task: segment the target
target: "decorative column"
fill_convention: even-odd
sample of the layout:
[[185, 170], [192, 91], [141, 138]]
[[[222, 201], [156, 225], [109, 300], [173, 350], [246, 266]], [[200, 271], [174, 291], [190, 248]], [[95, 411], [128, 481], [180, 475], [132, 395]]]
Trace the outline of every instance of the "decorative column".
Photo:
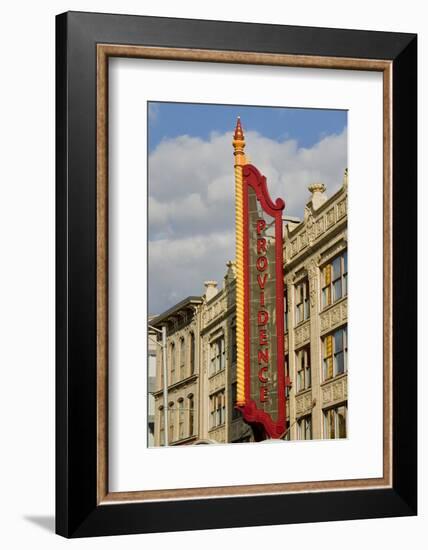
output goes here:
[[296, 432], [296, 401], [295, 397], [296, 391], [296, 386], [295, 335], [294, 329], [296, 324], [295, 321], [295, 312], [294, 285], [291, 277], [290, 277], [283, 282], [287, 290], [288, 312], [288, 348], [287, 352], [288, 356], [289, 374], [291, 385], [289, 389], [289, 397], [287, 401], [287, 408], [289, 416], [289, 437], [291, 441], [297, 439]]
[[245, 405], [245, 396], [244, 353], [244, 252], [243, 229], [243, 177], [242, 168], [247, 162], [246, 157], [244, 152], [245, 144], [244, 136], [240, 119], [238, 116], [235, 130], [233, 142], [235, 161], [234, 167], [235, 171], [235, 184], [236, 234], [236, 305], [237, 327], [236, 335], [237, 341], [237, 405], [241, 406]]

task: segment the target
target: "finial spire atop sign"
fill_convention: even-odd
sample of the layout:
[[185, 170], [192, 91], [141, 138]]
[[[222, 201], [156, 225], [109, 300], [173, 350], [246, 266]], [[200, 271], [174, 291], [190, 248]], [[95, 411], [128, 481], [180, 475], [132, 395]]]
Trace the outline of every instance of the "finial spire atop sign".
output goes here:
[[237, 119], [236, 127], [235, 128], [235, 132], [234, 136], [235, 140], [244, 140], [244, 136], [240, 118], [240, 116], [238, 116]]
[[233, 143], [235, 159], [235, 166], [242, 166], [247, 163], [244, 151], [245, 145], [245, 140], [240, 118], [238, 115], [234, 135]]

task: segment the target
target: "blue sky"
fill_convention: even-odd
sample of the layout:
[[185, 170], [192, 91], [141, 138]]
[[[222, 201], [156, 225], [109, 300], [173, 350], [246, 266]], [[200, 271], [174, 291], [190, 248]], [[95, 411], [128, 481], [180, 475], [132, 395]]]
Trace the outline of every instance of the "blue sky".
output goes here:
[[204, 294], [204, 281], [216, 280], [221, 288], [226, 269], [226, 262], [235, 258], [234, 163], [232, 142], [237, 116], [241, 117], [246, 143], [245, 153], [252, 163], [266, 176], [270, 194], [273, 200], [279, 197], [286, 201], [284, 216], [303, 218], [305, 205], [311, 197], [307, 187], [316, 182], [325, 183], [329, 197], [341, 186], [347, 162], [347, 111], [231, 106], [151, 102], [149, 106], [148, 227], [149, 267], [149, 313], [159, 314], [188, 296]]
[[149, 151], [153, 151], [162, 140], [175, 138], [181, 135], [188, 135], [208, 139], [211, 133], [220, 133], [231, 132], [235, 126], [237, 114], [242, 118], [244, 130], [253, 130], [266, 137], [279, 141], [290, 139], [296, 139], [299, 147], [311, 147], [326, 135], [340, 134], [347, 125], [347, 111], [341, 110], [305, 109], [270, 107], [256, 107], [240, 106], [149, 102]]

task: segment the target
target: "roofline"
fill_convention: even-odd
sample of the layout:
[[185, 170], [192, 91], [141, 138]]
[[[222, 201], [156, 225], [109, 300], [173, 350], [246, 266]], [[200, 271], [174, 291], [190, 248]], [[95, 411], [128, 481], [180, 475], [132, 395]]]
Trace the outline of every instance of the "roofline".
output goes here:
[[[321, 211], [329, 206], [339, 195], [345, 191], [345, 187], [343, 183], [340, 188], [332, 195], [321, 205], [320, 205], [318, 209], [314, 210], [312, 206], [312, 198], [305, 204], [305, 208], [307, 207], [311, 209], [312, 213], [314, 216], [318, 215]], [[307, 220], [302, 219], [299, 223], [292, 228], [288, 228], [288, 233], [290, 237], [292, 233], [296, 232], [304, 226]]]
[[165, 321], [171, 316], [179, 312], [180, 310], [192, 305], [197, 305], [201, 304], [203, 300], [201, 296], [189, 296], [162, 313], [158, 315], [151, 320], [149, 324], [153, 326], [156, 326], [163, 323]]

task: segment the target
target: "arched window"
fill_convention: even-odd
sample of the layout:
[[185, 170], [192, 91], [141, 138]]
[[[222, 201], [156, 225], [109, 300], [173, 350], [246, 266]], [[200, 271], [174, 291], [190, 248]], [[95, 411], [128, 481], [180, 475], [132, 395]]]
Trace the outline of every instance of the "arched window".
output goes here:
[[174, 439], [174, 411], [174, 403], [170, 401], [169, 406], [168, 414], [169, 418], [169, 432], [168, 430], [169, 445]]
[[296, 322], [297, 324], [305, 320], [309, 319], [310, 315], [309, 300], [309, 281], [307, 276], [304, 280], [295, 285], [295, 298]]
[[165, 421], [164, 408], [165, 407], [161, 406], [158, 408], [159, 418], [159, 445], [163, 446], [164, 444], [165, 446]]
[[190, 341], [190, 375], [193, 375], [195, 372], [195, 336], [193, 332], [191, 332], [189, 337]]
[[170, 382], [171, 384], [175, 382], [175, 377], [176, 359], [176, 355], [175, 344], [173, 341], [170, 346], [170, 367], [171, 377]]
[[193, 436], [194, 434], [194, 397], [191, 393], [188, 397], [188, 416], [189, 420], [188, 427], [188, 433], [189, 437]]
[[182, 440], [185, 436], [184, 425], [184, 401], [181, 397], [178, 401], [178, 417], [179, 415], [178, 421], [179, 430], [178, 438]]
[[224, 335], [214, 340], [210, 345], [210, 354], [211, 358], [210, 367], [210, 376], [212, 376], [221, 370], [225, 369], [225, 344]]
[[225, 395], [224, 390], [214, 394], [210, 396], [210, 429], [214, 428], [221, 425], [225, 423], [225, 411], [226, 413], [225, 404]]
[[181, 337], [179, 343], [180, 341], [179, 356], [179, 361], [180, 379], [183, 379], [185, 376], [185, 341], [184, 337]]

